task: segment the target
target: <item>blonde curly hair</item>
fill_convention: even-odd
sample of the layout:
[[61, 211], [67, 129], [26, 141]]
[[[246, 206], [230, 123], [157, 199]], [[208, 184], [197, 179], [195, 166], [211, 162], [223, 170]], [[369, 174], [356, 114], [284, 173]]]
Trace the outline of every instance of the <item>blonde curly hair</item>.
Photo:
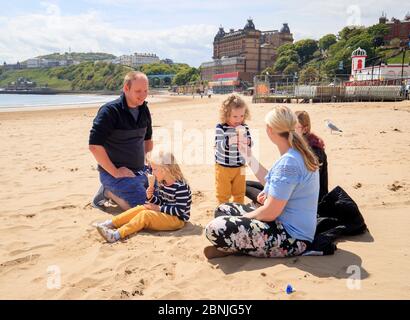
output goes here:
[[250, 119], [250, 112], [248, 107], [244, 100], [237, 95], [233, 94], [226, 98], [221, 105], [219, 110], [220, 122], [225, 124], [228, 120], [230, 116], [233, 109], [238, 109], [245, 108], [244, 122], [245, 121]]

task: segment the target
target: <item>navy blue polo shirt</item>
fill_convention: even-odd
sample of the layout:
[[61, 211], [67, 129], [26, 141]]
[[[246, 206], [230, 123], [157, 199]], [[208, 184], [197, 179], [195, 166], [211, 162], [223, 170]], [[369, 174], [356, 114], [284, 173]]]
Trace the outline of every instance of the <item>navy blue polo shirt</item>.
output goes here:
[[104, 147], [110, 159], [117, 168], [122, 167], [126, 167], [135, 171], [144, 169], [144, 157], [145, 159], [144, 141], [152, 139], [152, 124], [150, 112], [146, 100], [141, 106], [137, 107], [139, 112], [131, 113], [126, 101], [124, 93], [117, 99], [107, 103], [100, 108], [93, 122], [93, 125], [90, 131], [89, 142], [90, 145], [100, 145]]

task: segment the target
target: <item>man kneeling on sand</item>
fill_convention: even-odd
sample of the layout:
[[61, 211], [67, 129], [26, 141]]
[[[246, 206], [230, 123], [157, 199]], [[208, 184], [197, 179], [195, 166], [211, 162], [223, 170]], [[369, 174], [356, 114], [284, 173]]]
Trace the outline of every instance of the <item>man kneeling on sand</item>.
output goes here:
[[92, 206], [104, 210], [104, 204], [109, 198], [125, 210], [145, 203], [147, 182], [145, 160], [145, 155], [153, 149], [151, 115], [145, 100], [148, 93], [148, 78], [144, 73], [132, 71], [125, 76], [123, 87], [123, 92], [119, 98], [102, 106], [95, 117], [89, 138], [89, 149], [97, 161], [100, 180], [102, 185], [92, 201]]

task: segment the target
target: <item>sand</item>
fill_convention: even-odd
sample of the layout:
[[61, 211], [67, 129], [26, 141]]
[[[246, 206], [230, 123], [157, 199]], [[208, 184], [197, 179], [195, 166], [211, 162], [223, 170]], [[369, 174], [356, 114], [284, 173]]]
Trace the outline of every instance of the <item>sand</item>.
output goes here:
[[[157, 147], [165, 142], [167, 129], [176, 128], [174, 148], [182, 148], [183, 170], [191, 185], [194, 195], [190, 223], [181, 230], [173, 232], [142, 232], [116, 244], [106, 244], [92, 226], [92, 222], [106, 220], [111, 216], [91, 207], [89, 203], [99, 186], [95, 162], [88, 148], [88, 134], [98, 106], [88, 106], [83, 108], [0, 113], [0, 177], [1, 185], [0, 208], [0, 299], [410, 299], [410, 232], [410, 101], [393, 103], [295, 104], [288, 105], [294, 110], [304, 109], [310, 113], [314, 131], [326, 141], [329, 166], [329, 187], [342, 186], [359, 205], [370, 231], [366, 234], [340, 240], [335, 255], [322, 257], [301, 257], [281, 259], [260, 259], [249, 257], [227, 257], [207, 261], [202, 254], [203, 247], [210, 244], [204, 236], [204, 227], [212, 218], [215, 205], [212, 145], [213, 131], [218, 119], [217, 107], [225, 96], [214, 96], [210, 99], [173, 96], [150, 104], [154, 126], [154, 139]], [[269, 166], [278, 158], [278, 152], [265, 135], [263, 117], [273, 104], [252, 104], [247, 96], [253, 118], [248, 123], [255, 137], [260, 135], [256, 146], [262, 164]], [[330, 119], [344, 131], [340, 134], [331, 134], [324, 126], [324, 119]], [[208, 150], [193, 164], [192, 149], [201, 142]], [[289, 283], [297, 290], [288, 296], [284, 290]], [[353, 273], [362, 277], [360, 283], [350, 279]]]

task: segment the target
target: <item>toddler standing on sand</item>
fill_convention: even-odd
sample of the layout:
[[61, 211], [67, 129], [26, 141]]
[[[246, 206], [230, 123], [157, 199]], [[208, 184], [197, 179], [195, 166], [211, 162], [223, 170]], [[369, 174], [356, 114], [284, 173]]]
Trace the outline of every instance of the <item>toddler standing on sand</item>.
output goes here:
[[250, 113], [247, 105], [238, 95], [230, 95], [222, 104], [220, 108], [220, 123], [216, 125], [215, 148], [215, 173], [216, 195], [218, 203], [221, 204], [227, 202], [233, 195], [233, 202], [244, 203], [245, 189], [246, 189], [245, 180], [245, 160], [238, 150], [238, 143], [246, 142], [250, 147], [252, 144], [251, 137], [248, 126], [244, 122], [250, 118]]

